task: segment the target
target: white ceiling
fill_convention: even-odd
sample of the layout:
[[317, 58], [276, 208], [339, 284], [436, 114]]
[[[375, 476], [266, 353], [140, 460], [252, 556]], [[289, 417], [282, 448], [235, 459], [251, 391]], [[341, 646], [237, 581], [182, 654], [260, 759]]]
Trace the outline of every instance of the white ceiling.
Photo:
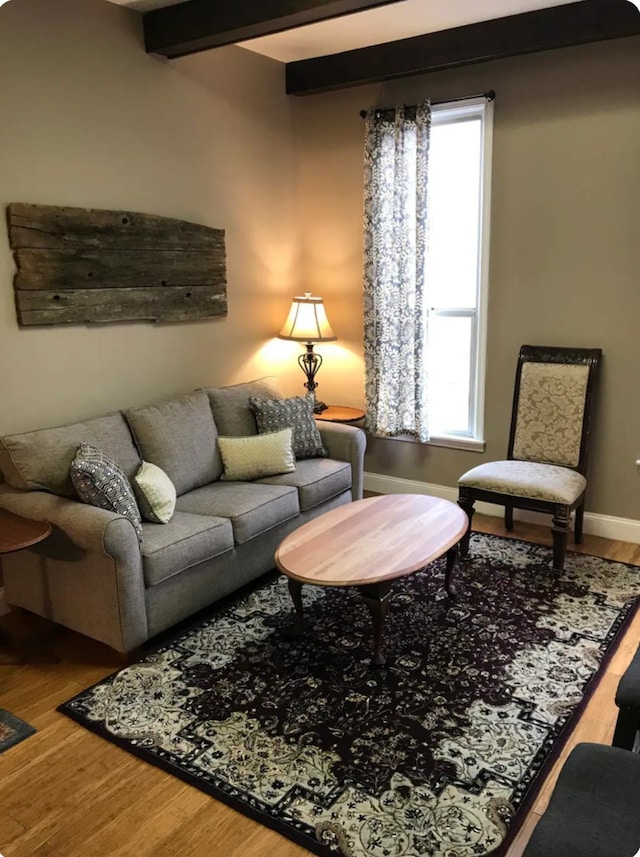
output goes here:
[[[576, 0], [402, 0], [389, 5], [262, 37], [241, 43], [243, 47], [284, 62], [290, 62], [344, 51], [465, 25], [472, 23], [569, 3]], [[111, 2], [143, 12], [175, 4], [177, 0], [109, 0]]]

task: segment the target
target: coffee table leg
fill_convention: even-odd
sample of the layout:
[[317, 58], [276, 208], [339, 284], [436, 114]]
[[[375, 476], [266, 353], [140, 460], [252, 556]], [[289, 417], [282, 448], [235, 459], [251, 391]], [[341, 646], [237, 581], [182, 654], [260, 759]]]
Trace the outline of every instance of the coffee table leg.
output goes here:
[[454, 545], [446, 554], [445, 590], [446, 590], [448, 596], [453, 597], [457, 596], [457, 591], [451, 580], [453, 571], [457, 560], [458, 546]]
[[288, 588], [294, 604], [297, 619], [297, 623], [300, 629], [303, 627], [303, 614], [302, 589], [302, 583], [289, 577], [288, 582]]
[[384, 582], [377, 584], [373, 584], [359, 587], [359, 590], [369, 609], [372, 615], [373, 631], [374, 652], [373, 663], [377, 665], [384, 665], [386, 661], [382, 651], [383, 631], [384, 624], [387, 613], [391, 586], [390, 582]]

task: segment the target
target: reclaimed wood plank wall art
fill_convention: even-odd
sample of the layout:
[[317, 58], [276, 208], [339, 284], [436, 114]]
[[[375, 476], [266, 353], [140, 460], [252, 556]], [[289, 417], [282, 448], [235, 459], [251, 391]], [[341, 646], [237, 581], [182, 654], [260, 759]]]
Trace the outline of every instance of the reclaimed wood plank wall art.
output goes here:
[[227, 316], [225, 230], [174, 219], [138, 213], [11, 203], [7, 209], [9, 240], [17, 268], [14, 285], [18, 323], [22, 326], [79, 323], [102, 323], [140, 320], [170, 322]]

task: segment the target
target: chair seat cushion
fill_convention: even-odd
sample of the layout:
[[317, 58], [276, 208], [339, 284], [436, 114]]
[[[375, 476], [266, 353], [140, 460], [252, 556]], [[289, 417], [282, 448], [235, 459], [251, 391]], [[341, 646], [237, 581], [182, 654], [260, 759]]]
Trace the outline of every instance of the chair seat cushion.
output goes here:
[[262, 479], [260, 482], [264, 484], [293, 486], [298, 490], [300, 507], [301, 511], [307, 511], [336, 496], [350, 489], [352, 481], [351, 467], [350, 463], [329, 459], [305, 459], [297, 462], [295, 471]]
[[623, 749], [588, 743], [576, 745], [563, 766], [547, 810], [535, 829], [523, 857], [620, 857], [637, 854], [640, 840], [640, 756]]
[[241, 544], [299, 514], [298, 493], [294, 487], [242, 482], [217, 482], [193, 491], [178, 498], [177, 509], [191, 514], [208, 515], [231, 519], [235, 543]]
[[458, 481], [459, 486], [495, 492], [507, 495], [569, 505], [573, 505], [586, 489], [586, 478], [581, 474], [567, 468], [534, 462], [507, 460], [482, 464], [465, 473]]
[[147, 586], [156, 585], [186, 569], [233, 549], [234, 543], [231, 522], [223, 517], [207, 517], [176, 512], [167, 524], [142, 523], [143, 534], [141, 548], [144, 578]]

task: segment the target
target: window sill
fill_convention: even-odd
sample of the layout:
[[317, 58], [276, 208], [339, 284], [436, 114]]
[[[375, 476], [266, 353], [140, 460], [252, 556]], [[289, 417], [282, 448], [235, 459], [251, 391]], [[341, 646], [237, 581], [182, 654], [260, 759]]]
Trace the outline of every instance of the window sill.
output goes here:
[[[486, 447], [486, 442], [482, 440], [471, 438], [441, 437], [432, 437], [424, 445], [431, 446], [483, 453]], [[400, 435], [391, 437], [380, 436], [381, 439], [387, 440], [417, 443], [422, 443], [411, 435]]]
[[428, 445], [484, 453], [486, 446], [486, 442], [482, 440], [471, 438], [439, 437], [431, 437], [428, 443]]

